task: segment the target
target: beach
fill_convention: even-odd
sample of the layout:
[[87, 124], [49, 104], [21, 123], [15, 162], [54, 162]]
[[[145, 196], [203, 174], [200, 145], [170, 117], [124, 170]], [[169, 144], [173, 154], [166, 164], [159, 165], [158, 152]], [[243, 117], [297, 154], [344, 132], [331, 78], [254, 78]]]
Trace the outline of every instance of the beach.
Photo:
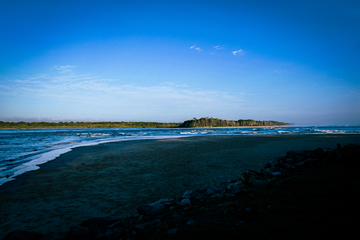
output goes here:
[[169, 198], [180, 197], [187, 190], [217, 186], [226, 181], [238, 178], [240, 173], [248, 169], [257, 170], [269, 161], [273, 160], [291, 150], [313, 150], [317, 148], [336, 148], [337, 143], [344, 145], [349, 143], [360, 144], [360, 134], [305, 134], [299, 135], [226, 136], [204, 136], [157, 140], [143, 140], [108, 143], [93, 146], [76, 148], [69, 152], [60, 156], [54, 160], [41, 165], [39, 170], [26, 173], [20, 176], [15, 180], [0, 186], [0, 239], [8, 232], [18, 230], [35, 231], [45, 233], [63, 231], [68, 231], [70, 226], [76, 225], [83, 221], [94, 217], [115, 216], [123, 217], [137, 214], [136, 209], [139, 205], [154, 202], [162, 198]]

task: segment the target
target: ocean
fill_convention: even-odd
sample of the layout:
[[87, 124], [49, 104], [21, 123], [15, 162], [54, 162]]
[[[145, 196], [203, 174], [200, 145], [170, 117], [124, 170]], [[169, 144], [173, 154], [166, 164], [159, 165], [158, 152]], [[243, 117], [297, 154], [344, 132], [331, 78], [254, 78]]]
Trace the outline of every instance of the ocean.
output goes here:
[[84, 146], [89, 146], [109, 142], [136, 140], [174, 138], [187, 137], [205, 135], [249, 135], [282, 134], [360, 134], [360, 126], [336, 126], [318, 127], [314, 126], [300, 127], [295, 127], [273, 127], [259, 128], [255, 127], [243, 128], [196, 128], [192, 129], [176, 128], [112, 128], [90, 129], [0, 129], [0, 185], [15, 179], [16, 176], [26, 172], [38, 169], [40, 164], [50, 161], [74, 148]]

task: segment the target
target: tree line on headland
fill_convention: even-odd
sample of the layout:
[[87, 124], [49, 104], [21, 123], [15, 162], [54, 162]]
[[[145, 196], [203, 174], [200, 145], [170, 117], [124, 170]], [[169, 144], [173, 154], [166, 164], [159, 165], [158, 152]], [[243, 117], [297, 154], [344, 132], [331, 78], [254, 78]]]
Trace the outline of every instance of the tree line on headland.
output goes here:
[[172, 123], [150, 122], [71, 122], [23, 122], [25, 121], [17, 122], [6, 122], [0, 121], [0, 129], [18, 129], [41, 128], [187, 128], [210, 127], [229, 127], [252, 126], [274, 126], [289, 125], [289, 123], [280, 122], [276, 121], [258, 121], [250, 119], [244, 120], [241, 119], [236, 121], [232, 120], [225, 120], [214, 118], [209, 118], [207, 117], [198, 119], [194, 118], [191, 120], [184, 121], [183, 123]]
[[216, 118], [211, 118], [205, 117], [207, 118], [202, 118], [198, 119], [194, 118], [192, 120], [188, 120], [178, 126], [181, 127], [189, 128], [204, 127], [235, 127], [254, 126], [274, 126], [289, 125], [291, 124], [277, 121], [261, 121], [250, 119], [240, 119], [236, 121], [234, 120], [224, 120]]

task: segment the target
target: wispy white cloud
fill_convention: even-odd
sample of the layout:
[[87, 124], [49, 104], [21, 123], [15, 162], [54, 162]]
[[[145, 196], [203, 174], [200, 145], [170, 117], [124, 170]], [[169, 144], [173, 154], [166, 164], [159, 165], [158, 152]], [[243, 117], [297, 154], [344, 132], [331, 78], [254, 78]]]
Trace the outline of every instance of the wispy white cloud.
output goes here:
[[61, 72], [62, 73], [68, 73], [72, 71], [73, 69], [77, 68], [77, 66], [71, 65], [65, 65], [61, 66], [54, 66], [54, 70], [55, 69]]
[[194, 45], [189, 48], [192, 49], [199, 51], [203, 51], [198, 47], [195, 46], [197, 45]]
[[9, 86], [3, 85], [0, 84], [0, 88], [6, 89], [10, 89], [10, 87]]
[[[231, 113], [236, 109], [240, 109], [242, 105], [242, 99], [238, 96], [233, 96], [224, 92], [214, 90], [200, 89], [195, 89], [190, 86], [167, 82], [158, 85], [148, 86], [140, 86], [132, 84], [123, 84], [118, 80], [100, 78], [100, 77], [85, 75], [78, 75], [71, 73], [57, 75], [48, 75], [45, 81], [41, 81], [41, 85], [38, 81], [19, 80], [13, 85], [11, 91], [8, 91], [12, 96], [26, 99], [26, 103], [30, 106], [22, 106], [29, 110], [33, 108], [38, 112], [46, 113], [46, 115], [33, 115], [30, 117], [54, 117], [63, 116], [66, 118], [87, 118], [91, 117], [112, 120], [116, 118], [122, 120], [170, 121], [173, 118], [182, 119], [188, 115], [192, 116], [213, 116], [215, 113], [220, 115], [225, 112]], [[71, 116], [66, 112], [69, 109], [74, 112]], [[1, 114], [0, 117], [12, 117]], [[55, 105], [64, 112], [54, 108]], [[41, 102], [41, 107], [36, 104]], [[15, 114], [11, 116], [20, 116]]]
[[244, 55], [245, 53], [245, 51], [241, 49], [240, 49], [236, 51], [232, 51], [231, 54], [235, 55], [233, 56], [240, 55]]
[[214, 46], [214, 48], [218, 50], [223, 49], [224, 49], [224, 46], [216, 45], [218, 46]]

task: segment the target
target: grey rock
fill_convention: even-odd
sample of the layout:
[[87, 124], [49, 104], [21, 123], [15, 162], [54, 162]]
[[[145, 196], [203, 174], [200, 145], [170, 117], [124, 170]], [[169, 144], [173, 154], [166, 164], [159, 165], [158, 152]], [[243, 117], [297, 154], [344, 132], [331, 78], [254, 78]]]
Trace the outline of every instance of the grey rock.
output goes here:
[[235, 197], [235, 194], [230, 193], [226, 193], [224, 197], [227, 199]]
[[167, 198], [165, 199], [161, 199], [156, 202], [155, 202], [151, 204], [149, 204], [150, 206], [155, 207], [161, 204], [168, 205], [174, 204], [172, 203], [174, 202], [173, 199], [169, 199]]
[[140, 215], [147, 215], [150, 211], [151, 213], [151, 210], [155, 207], [153, 207], [149, 205], [142, 205], [138, 207], [137, 210]]
[[237, 181], [237, 182], [229, 184], [227, 187], [228, 190], [231, 191], [235, 190], [239, 190], [245, 187], [245, 184], [241, 181]]
[[162, 222], [158, 219], [155, 220], [150, 222], [147, 222], [135, 225], [135, 228], [142, 230], [144, 230], [146, 228], [151, 228], [159, 226], [161, 223]]
[[195, 198], [195, 199], [200, 200], [202, 200], [208, 197], [209, 196], [205, 193], [199, 193]]
[[209, 195], [214, 195], [215, 193], [215, 191], [214, 190], [210, 188], [211, 189], [209, 189], [205, 192]]
[[189, 220], [186, 224], [192, 226], [196, 225], [198, 223], [194, 220], [193, 219]]
[[213, 198], [219, 198], [217, 199], [222, 198], [224, 197], [224, 195], [219, 193], [210, 197]]
[[252, 182], [253, 186], [256, 187], [261, 187], [267, 184], [267, 181], [263, 180], [256, 180]]
[[169, 230], [166, 232], [169, 234], [176, 234], [177, 232], [177, 228], [173, 228]]
[[219, 207], [225, 207], [229, 206], [233, 204], [232, 202], [225, 202], [221, 204], [220, 203]]
[[161, 205], [158, 205], [151, 210], [151, 211], [146, 214], [149, 215], [154, 216], [156, 215], [160, 215], [164, 213], [165, 213], [166, 209], [164, 205], [163, 204], [159, 204]]
[[105, 236], [109, 236], [114, 233], [113, 232], [111, 229], [107, 229], [107, 230], [104, 235]]
[[273, 172], [272, 175], [275, 176], [280, 176], [281, 174], [281, 172]]
[[186, 191], [183, 196], [183, 198], [185, 198], [190, 199], [194, 193], [194, 191]]
[[191, 202], [190, 199], [183, 199], [179, 204], [180, 206], [184, 206], [187, 205], [191, 206]]
[[265, 169], [273, 167], [272, 166], [270, 162], [266, 163], [268, 164], [265, 164], [263, 168]]
[[220, 193], [224, 190], [222, 188], [218, 187], [211, 187], [210, 189], [212, 190], [216, 193]]

